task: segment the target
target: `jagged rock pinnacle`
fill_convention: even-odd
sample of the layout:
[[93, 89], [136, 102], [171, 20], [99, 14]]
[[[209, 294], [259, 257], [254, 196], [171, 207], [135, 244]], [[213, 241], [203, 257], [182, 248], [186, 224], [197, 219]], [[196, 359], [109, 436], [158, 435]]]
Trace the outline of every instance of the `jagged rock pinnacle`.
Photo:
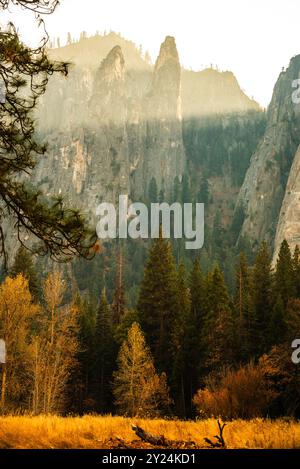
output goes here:
[[92, 116], [104, 120], [109, 119], [115, 122], [122, 122], [126, 113], [124, 105], [125, 93], [125, 61], [121, 47], [118, 45], [112, 49], [101, 63], [96, 75], [92, 98], [90, 102], [90, 111]]
[[171, 36], [167, 36], [162, 44], [161, 43], [160, 52], [155, 65], [155, 70], [156, 72], [169, 61], [173, 62], [180, 70], [179, 58], [175, 40], [175, 38]]
[[101, 64], [98, 73], [98, 79], [104, 80], [105, 82], [109, 83], [113, 82], [117, 80], [124, 80], [125, 74], [125, 62], [121, 47], [118, 45], [111, 50]]
[[161, 46], [159, 55], [156, 61], [154, 70], [151, 93], [149, 94], [157, 101], [153, 103], [151, 111], [156, 111], [156, 118], [159, 114], [162, 117], [180, 118], [181, 114], [180, 94], [181, 88], [181, 69], [177, 50], [175, 40], [172, 36], [167, 36]]

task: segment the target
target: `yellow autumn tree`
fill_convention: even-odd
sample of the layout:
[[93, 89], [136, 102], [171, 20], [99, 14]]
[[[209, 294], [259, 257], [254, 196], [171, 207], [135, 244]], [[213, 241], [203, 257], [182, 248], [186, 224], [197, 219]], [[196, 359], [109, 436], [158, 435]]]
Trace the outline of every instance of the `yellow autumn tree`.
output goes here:
[[132, 416], [151, 416], [159, 414], [171, 404], [166, 376], [164, 373], [159, 376], [156, 372], [150, 351], [145, 341], [144, 335], [138, 324], [134, 323], [128, 332], [128, 336], [121, 347], [118, 357], [118, 369], [114, 374], [114, 389], [115, 403], [121, 414]]
[[59, 271], [49, 274], [44, 283], [43, 289], [44, 305], [43, 313], [39, 322], [38, 333], [34, 338], [32, 342], [32, 360], [31, 367], [33, 379], [32, 401], [31, 408], [35, 414], [60, 412], [63, 408], [66, 395], [66, 388], [70, 374], [76, 363], [75, 357], [78, 350], [78, 340], [77, 336], [78, 328], [78, 309], [72, 304], [63, 305], [63, 300], [66, 289], [66, 286]]
[[6, 364], [2, 365], [1, 376], [1, 403], [2, 411], [10, 411], [16, 407], [20, 408], [27, 405], [27, 400], [31, 382], [30, 375], [30, 333], [32, 324], [38, 310], [37, 306], [33, 304], [27, 280], [21, 274], [14, 278], [7, 277], [4, 282], [0, 285], [0, 338], [5, 340], [7, 355], [6, 360]]

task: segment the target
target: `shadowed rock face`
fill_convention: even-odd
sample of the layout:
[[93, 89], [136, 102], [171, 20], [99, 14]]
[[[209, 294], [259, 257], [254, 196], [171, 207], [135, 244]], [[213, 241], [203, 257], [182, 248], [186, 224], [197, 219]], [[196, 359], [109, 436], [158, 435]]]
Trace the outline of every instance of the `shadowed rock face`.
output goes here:
[[[300, 142], [300, 107], [292, 102], [292, 94], [295, 90], [292, 86], [293, 80], [299, 77], [300, 67], [300, 55], [292, 59], [287, 70], [281, 73], [275, 87], [271, 103], [268, 110], [266, 132], [253, 156], [237, 201], [237, 206], [243, 205], [246, 217], [240, 234], [249, 236], [253, 244], [265, 240], [273, 244], [278, 222], [280, 225], [279, 215], [284, 196], [289, 175], [293, 173], [294, 169], [292, 165], [296, 151]], [[280, 228], [281, 235], [275, 238], [278, 240], [284, 237], [284, 230]], [[275, 251], [278, 252], [277, 240], [275, 244]]]
[[275, 239], [274, 248], [273, 264], [275, 265], [279, 252], [280, 246], [285, 238], [293, 252], [297, 244], [300, 246], [300, 146], [299, 146], [296, 153], [291, 169], [283, 201], [280, 212]]

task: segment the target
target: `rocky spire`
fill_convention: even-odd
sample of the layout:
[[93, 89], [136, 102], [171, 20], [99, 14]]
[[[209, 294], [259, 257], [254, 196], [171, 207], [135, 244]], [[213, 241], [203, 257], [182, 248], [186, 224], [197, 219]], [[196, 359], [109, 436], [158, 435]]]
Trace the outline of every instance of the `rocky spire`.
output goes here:
[[102, 62], [98, 71], [97, 76], [98, 80], [107, 84], [115, 84], [116, 81], [124, 81], [125, 77], [125, 62], [121, 47], [117, 45], [110, 51], [106, 57]]
[[148, 174], [155, 178], [159, 188], [163, 190], [168, 198], [172, 192], [174, 178], [177, 177], [181, 178], [185, 167], [185, 154], [182, 133], [181, 110], [181, 69], [177, 50], [174, 37], [167, 36], [161, 46], [159, 55], [155, 64], [150, 91], [145, 101], [145, 107], [147, 125], [146, 130], [146, 137], [147, 145], [145, 149], [144, 167], [143, 168], [144, 174]]
[[165, 41], [161, 44], [160, 51], [160, 52], [155, 64], [155, 74], [159, 73], [159, 70], [167, 64], [174, 66], [177, 70], [178, 72], [178, 68], [180, 69], [179, 59], [178, 52], [176, 46], [175, 38], [170, 36], [166, 36]]
[[154, 101], [151, 102], [150, 107], [152, 104], [152, 112], [155, 111], [156, 116], [177, 118], [181, 116], [180, 96], [181, 80], [181, 69], [177, 50], [175, 40], [172, 36], [167, 36], [165, 40], [161, 45], [160, 52], [155, 64], [150, 96]]
[[117, 45], [111, 50], [101, 64], [96, 74], [93, 93], [90, 105], [91, 115], [102, 120], [108, 119], [117, 123], [124, 120], [126, 114], [125, 103], [126, 98], [125, 93], [125, 62], [121, 47]]

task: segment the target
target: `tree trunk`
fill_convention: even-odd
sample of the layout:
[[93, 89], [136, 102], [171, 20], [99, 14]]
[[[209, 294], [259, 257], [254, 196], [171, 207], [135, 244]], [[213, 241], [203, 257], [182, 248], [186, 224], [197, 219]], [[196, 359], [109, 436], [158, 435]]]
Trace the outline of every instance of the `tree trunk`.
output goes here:
[[1, 391], [1, 408], [2, 412], [4, 411], [6, 396], [6, 377], [7, 375], [6, 364], [3, 364], [2, 382]]

